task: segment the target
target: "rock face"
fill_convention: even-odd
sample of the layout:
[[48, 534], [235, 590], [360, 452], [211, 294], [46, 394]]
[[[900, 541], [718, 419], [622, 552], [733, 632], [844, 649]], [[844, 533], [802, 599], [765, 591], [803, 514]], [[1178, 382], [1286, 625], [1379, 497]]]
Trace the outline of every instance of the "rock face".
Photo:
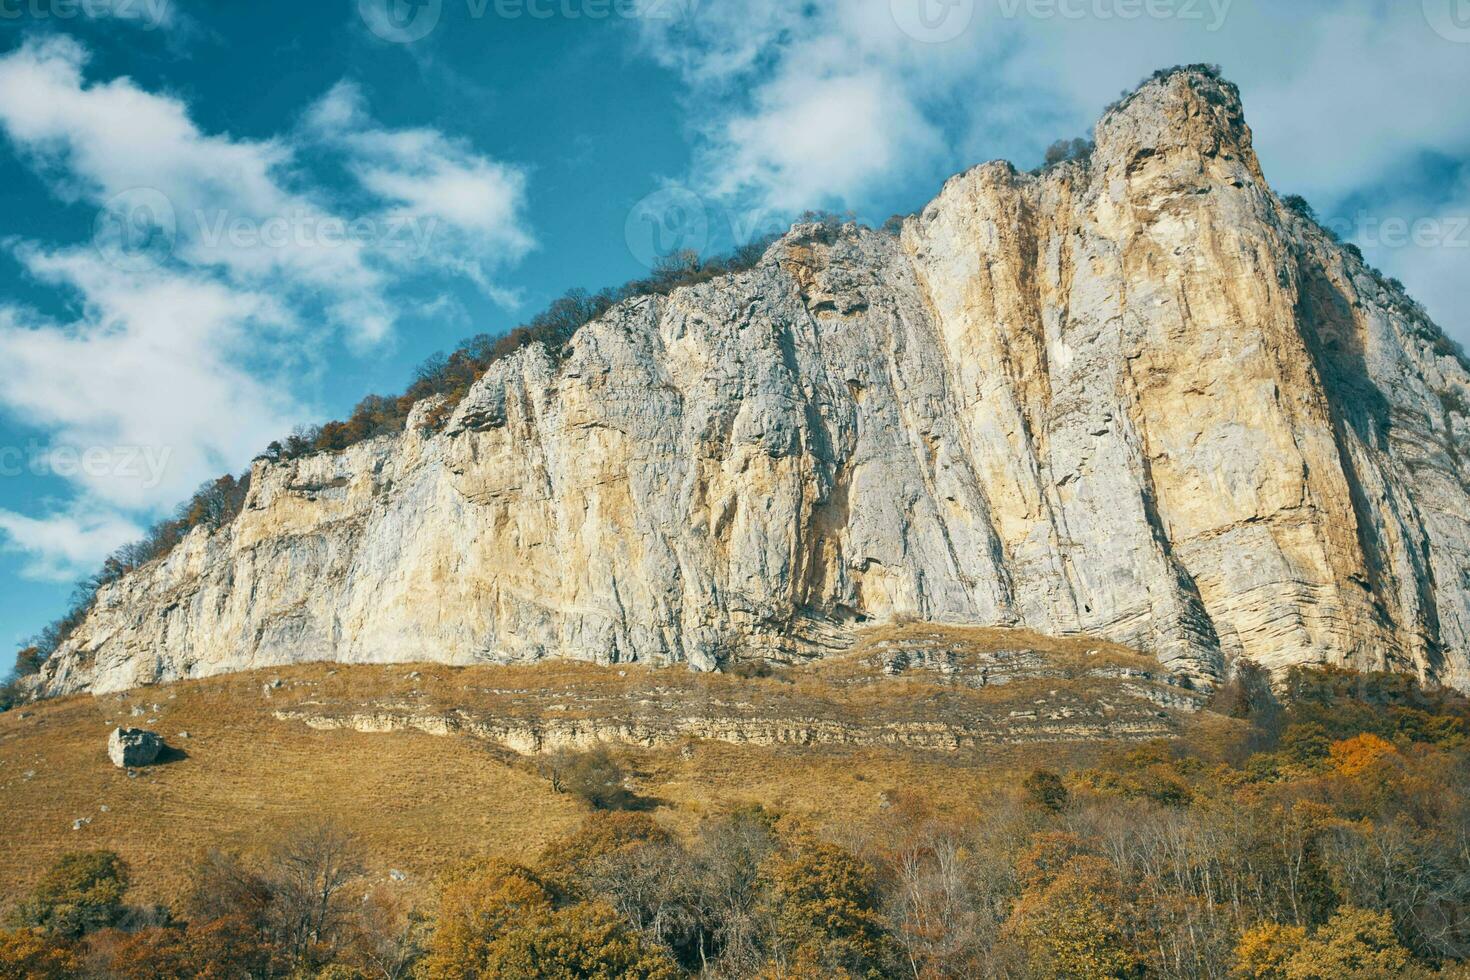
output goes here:
[[156, 760], [164, 745], [162, 737], [147, 730], [115, 728], [109, 737], [108, 754], [113, 764], [119, 768], [129, 768], [150, 765]]
[[897, 234], [798, 225], [749, 272], [623, 304], [577, 333], [562, 358], [532, 346], [493, 366], [438, 432], [425, 429], [422, 405], [404, 435], [283, 463], [257, 462], [245, 511], [228, 527], [196, 531], [172, 554], [101, 590], [93, 611], [37, 679], [42, 693], [100, 690], [298, 661], [524, 661], [556, 656], [608, 662], [684, 662], [704, 670], [741, 657], [792, 659], [843, 647], [852, 625], [901, 618], [1093, 634], [1136, 646], [1186, 674], [1215, 675], [1230, 658], [1249, 657], [1272, 667], [1323, 662], [1400, 670], [1470, 688], [1470, 469], [1460, 449], [1470, 431], [1470, 372], [1444, 336], [1403, 293], [1278, 199], [1262, 176], [1234, 87], [1203, 74], [1180, 72], [1147, 84], [1100, 120], [1093, 157], [1030, 176], [998, 162], [959, 175]]

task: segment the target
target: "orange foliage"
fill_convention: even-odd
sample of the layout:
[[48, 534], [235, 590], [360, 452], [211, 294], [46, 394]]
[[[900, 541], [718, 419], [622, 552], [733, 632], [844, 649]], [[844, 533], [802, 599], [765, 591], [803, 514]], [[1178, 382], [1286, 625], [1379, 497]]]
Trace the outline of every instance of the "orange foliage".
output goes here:
[[76, 975], [78, 961], [70, 946], [57, 938], [37, 931], [22, 930], [14, 932], [0, 933], [0, 980], [59, 980]]
[[1370, 733], [1364, 733], [1351, 738], [1333, 743], [1329, 750], [1331, 758], [1339, 774], [1350, 777], [1359, 776], [1374, 768], [1383, 760], [1398, 756], [1398, 751], [1394, 745], [1381, 737]]

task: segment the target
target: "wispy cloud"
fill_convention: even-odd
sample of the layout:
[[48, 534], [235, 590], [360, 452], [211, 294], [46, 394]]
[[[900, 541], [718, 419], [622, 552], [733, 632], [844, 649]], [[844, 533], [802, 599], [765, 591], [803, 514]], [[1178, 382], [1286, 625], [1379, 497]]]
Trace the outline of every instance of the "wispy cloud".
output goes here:
[[[433, 128], [389, 129], [374, 122], [360, 91], [343, 84], [308, 112], [309, 122], [272, 139], [242, 139], [201, 129], [184, 100], [144, 89], [128, 77], [88, 80], [88, 50], [71, 38], [53, 36], [30, 40], [0, 58], [0, 133], [62, 199], [99, 207], [95, 238], [83, 244], [13, 241], [4, 243], [33, 283], [49, 287], [73, 317], [44, 316], [0, 295], [0, 409], [46, 437], [46, 453], [91, 458], [102, 465], [45, 469], [71, 486], [72, 497], [0, 519], [0, 539], [33, 555], [33, 572], [48, 577], [90, 561], [213, 476], [237, 469], [273, 438], [315, 413], [295, 397], [287, 371], [337, 336], [363, 349], [389, 341], [397, 320], [395, 290], [411, 288], [425, 273], [467, 277], [488, 293], [506, 298], [493, 279], [534, 244], [524, 213], [526, 175]], [[328, 174], [312, 169], [324, 149], [344, 162], [362, 193], [343, 194], [341, 167]], [[146, 455], [147, 467], [117, 463], [132, 450]]]
[[527, 177], [523, 169], [477, 153], [466, 143], [429, 128], [388, 129], [375, 121], [369, 112], [363, 92], [358, 85], [345, 80], [332, 88], [306, 115], [306, 133], [339, 152], [358, 184], [385, 205], [378, 218], [387, 226], [418, 229], [434, 246], [412, 254], [414, 260], [427, 260], [471, 279], [496, 301], [504, 301], [507, 293], [493, 283], [494, 272], [523, 258], [536, 244], [525, 217]]
[[29, 556], [22, 573], [27, 577], [44, 581], [71, 582], [96, 569], [108, 554], [125, 544], [138, 538], [142, 531], [137, 525], [109, 513], [65, 513], [39, 519], [0, 509], [0, 531], [5, 538], [4, 550], [19, 551]]
[[[368, 265], [361, 241], [312, 234], [328, 226], [348, 223], [286, 186], [281, 175], [292, 165], [292, 149], [283, 141], [246, 141], [200, 132], [181, 101], [143, 91], [127, 78], [88, 85], [82, 80], [88, 52], [72, 39], [56, 37], [30, 43], [0, 61], [0, 127], [64, 195], [114, 207], [125, 231], [143, 220], [163, 223], [173, 257], [188, 265], [217, 268], [239, 281], [275, 277], [288, 286], [325, 290], [342, 325], [372, 340], [381, 339], [392, 326], [391, 308], [382, 297], [384, 277]], [[141, 213], [139, 203], [157, 200], [158, 204]]]

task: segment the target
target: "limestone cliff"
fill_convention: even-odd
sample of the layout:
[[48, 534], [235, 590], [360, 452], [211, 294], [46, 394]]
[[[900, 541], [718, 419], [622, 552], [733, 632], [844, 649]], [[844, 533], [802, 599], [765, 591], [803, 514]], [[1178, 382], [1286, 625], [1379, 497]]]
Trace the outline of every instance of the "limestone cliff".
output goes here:
[[496, 364], [437, 432], [422, 426], [425, 405], [401, 436], [283, 463], [256, 463], [245, 512], [220, 531], [197, 530], [172, 554], [103, 589], [88, 619], [44, 667], [41, 691], [99, 690], [304, 660], [477, 662], [566, 657], [607, 662], [684, 662], [704, 670], [738, 657], [796, 658], [842, 647], [855, 623], [905, 618], [1097, 635], [1147, 650], [1180, 671], [1209, 676], [1240, 655], [1277, 667], [1314, 661], [1399, 669], [1470, 688], [1470, 464], [1458, 452], [1470, 428], [1470, 371], [1416, 305], [1274, 196], [1262, 175], [1234, 88], [1207, 75], [1183, 71], [1148, 83], [1100, 120], [1093, 156], [1031, 176], [996, 162], [958, 176], [898, 234], [798, 225], [750, 272], [622, 304], [578, 333], [561, 358], [534, 346]]

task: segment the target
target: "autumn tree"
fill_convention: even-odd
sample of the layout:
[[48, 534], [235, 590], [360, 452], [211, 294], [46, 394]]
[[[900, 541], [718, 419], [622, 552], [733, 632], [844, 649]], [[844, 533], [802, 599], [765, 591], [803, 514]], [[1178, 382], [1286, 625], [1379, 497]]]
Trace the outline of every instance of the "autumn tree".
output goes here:
[[1414, 975], [1412, 957], [1397, 939], [1390, 914], [1344, 906], [1327, 922], [1309, 934], [1305, 928], [1268, 924], [1246, 931], [1237, 947], [1237, 973], [1256, 980], [1377, 980]]
[[1086, 843], [1064, 835], [1047, 835], [1027, 857], [1023, 871], [1026, 887], [1005, 927], [1005, 937], [1025, 951], [1028, 960], [1051, 976], [1064, 976], [1078, 980], [1112, 980], [1143, 975], [1144, 959], [1130, 936], [1130, 900], [1114, 868], [1105, 859], [1085, 852]]
[[333, 824], [323, 822], [303, 825], [287, 835], [270, 853], [264, 875], [271, 892], [271, 916], [284, 950], [291, 960], [298, 963], [325, 962], [341, 939], [338, 930], [345, 918], [346, 889], [365, 873], [362, 849], [357, 839]]
[[256, 977], [273, 975], [277, 967], [284, 968], [262, 935], [239, 917], [228, 917], [211, 922], [193, 925], [148, 928], [128, 936], [111, 954], [108, 973], [117, 980], [194, 980], [198, 978]]
[[1398, 751], [1392, 743], [1377, 735], [1370, 733], [1363, 733], [1348, 739], [1332, 743], [1329, 747], [1329, 756], [1339, 774], [1350, 777], [1362, 776], [1383, 761], [1398, 756]]
[[1054, 771], [1046, 769], [1036, 769], [1026, 778], [1023, 785], [1029, 803], [1042, 811], [1053, 813], [1059, 813], [1065, 809], [1070, 801], [1070, 794], [1060, 775]]
[[1308, 933], [1305, 927], [1270, 923], [1265, 923], [1244, 931], [1235, 949], [1235, 971], [1238, 976], [1252, 980], [1287, 980], [1287, 967], [1307, 943]]
[[529, 980], [674, 980], [680, 973], [666, 951], [646, 940], [609, 906], [597, 903], [582, 903], [520, 921], [500, 935], [487, 949], [486, 977], [514, 977]]
[[885, 976], [895, 960], [896, 948], [886, 928], [874, 870], [854, 855], [834, 844], [804, 838], [766, 861], [767, 911], [773, 926], [773, 952], [781, 961], [803, 972], [822, 971], [829, 977], [877, 978]]
[[763, 904], [766, 881], [762, 870], [780, 844], [776, 814], [758, 806], [746, 806], [704, 822], [693, 843], [691, 904], [699, 924], [694, 953], [701, 968], [716, 961], [725, 973], [738, 976], [753, 975], [764, 957], [770, 922]]
[[67, 942], [56, 936], [39, 931], [25, 929], [12, 932], [0, 932], [0, 980], [68, 980], [79, 975], [80, 962], [74, 948]]
[[271, 885], [260, 873], [246, 866], [236, 854], [211, 849], [204, 853], [191, 870], [189, 885], [184, 896], [183, 909], [192, 920], [208, 922], [229, 918], [237, 918], [262, 931], [268, 927], [273, 895]]
[[658, 941], [673, 946], [687, 943], [694, 925], [688, 900], [691, 871], [689, 859], [676, 838], [647, 815], [627, 812], [596, 812], [574, 833], [549, 847], [539, 865], [544, 880], [559, 894], [575, 900], [606, 902], [633, 926]]
[[19, 905], [12, 916], [17, 924], [24, 927], [38, 928], [65, 937], [74, 938], [117, 923], [126, 910], [122, 900], [129, 883], [128, 867], [115, 852], [101, 850], [64, 854], [44, 876], [30, 897]]
[[362, 975], [379, 980], [406, 980], [427, 951], [428, 923], [403, 897], [382, 886], [370, 891], [365, 895], [348, 922], [344, 934], [344, 949], [338, 958], [356, 967]]
[[20, 650], [16, 655], [14, 671], [16, 676], [23, 677], [35, 674], [39, 672], [44, 662], [44, 656], [38, 647], [31, 645]]
[[492, 978], [492, 947], [514, 924], [551, 913], [553, 906], [552, 896], [536, 874], [527, 868], [499, 860], [489, 860], [466, 865], [451, 872], [441, 880], [436, 920], [427, 955], [420, 968], [420, 975], [427, 980]]
[[[894, 820], [882, 820], [889, 829], [876, 843], [872, 857], [880, 871], [885, 912], [912, 975], [922, 977], [993, 975], [993, 955], [999, 929], [1015, 897], [1015, 878], [1009, 839], [1013, 831], [1006, 814], [993, 812], [985, 831], [935, 817], [932, 813], [906, 805]], [[1035, 812], [1030, 810], [1015, 813], [1025, 823], [1034, 822]]]

